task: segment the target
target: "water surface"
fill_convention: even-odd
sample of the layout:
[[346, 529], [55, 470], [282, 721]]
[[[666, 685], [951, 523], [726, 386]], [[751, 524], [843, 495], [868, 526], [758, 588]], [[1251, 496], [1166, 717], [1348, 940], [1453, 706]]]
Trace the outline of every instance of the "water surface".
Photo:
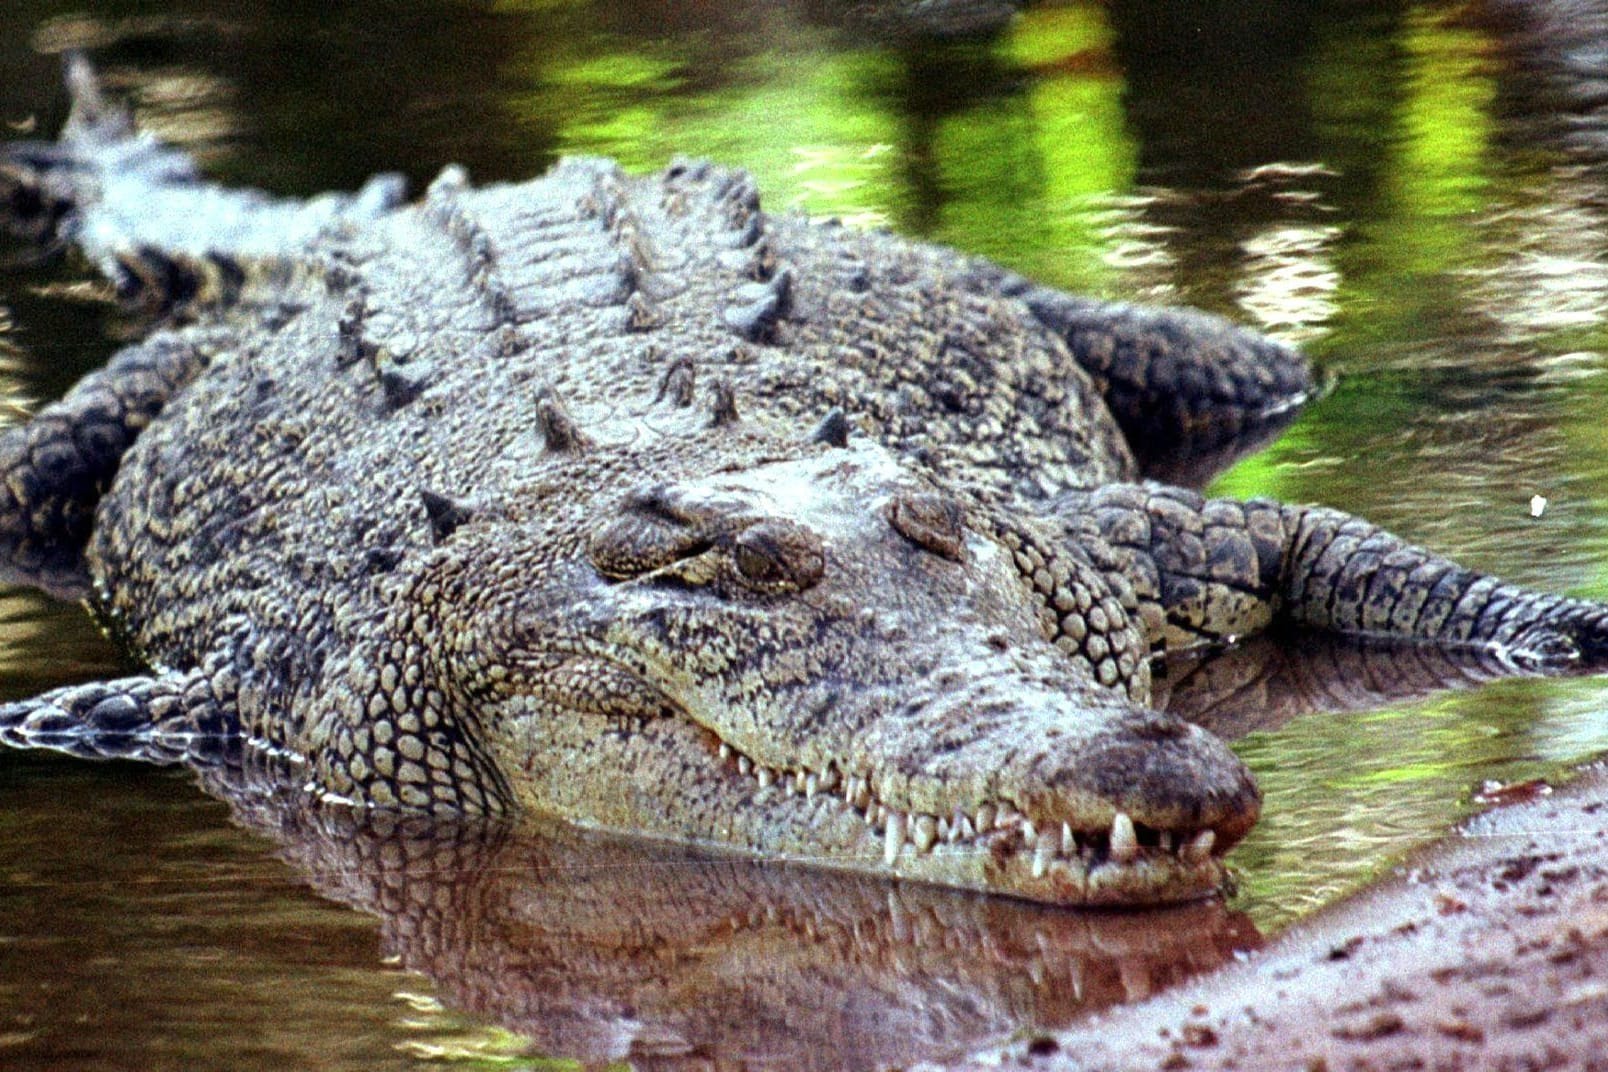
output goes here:
[[[752, 168], [772, 210], [789, 207], [955, 245], [1068, 288], [1126, 299], [1200, 305], [1305, 346], [1337, 384], [1275, 445], [1216, 479], [1213, 491], [1339, 505], [1482, 568], [1549, 590], [1608, 599], [1608, 448], [1603, 309], [1608, 300], [1608, 191], [1585, 94], [1556, 76], [1552, 46], [1481, 4], [1349, 3], [1040, 3], [995, 34], [939, 41], [849, 17], [856, 4], [541, 0], [315, 3], [14, 0], [0, 29], [0, 119], [50, 132], [63, 117], [56, 51], [85, 46], [149, 127], [193, 150], [213, 176], [293, 194], [356, 185], [376, 170], [403, 171], [417, 188], [454, 160], [485, 181], [534, 175], [565, 153], [604, 153], [644, 170], [686, 153]], [[546, 1067], [549, 1057], [604, 1053], [538, 1030], [530, 1015], [407, 969], [436, 965], [366, 890], [309, 875], [308, 855], [238, 825], [183, 774], [0, 753], [0, 1063], [9, 1068], [281, 1068]], [[1368, 881], [1468, 812], [1481, 783], [1553, 776], [1608, 747], [1602, 681], [1520, 681], [1284, 719], [1245, 718], [1237, 746], [1267, 791], [1264, 822], [1236, 854], [1242, 890], [1229, 907], [1267, 934]], [[981, 1012], [963, 1022], [978, 1036], [1142, 993], [1175, 977], [1154, 938], [1066, 937], [1044, 919], [976, 922], [969, 909], [924, 907], [937, 948], [960, 941], [1059, 942], [1060, 960], [1109, 985], [963, 979]], [[0, 358], [0, 391], [18, 403], [49, 398], [105, 359], [128, 328], [71, 261], [0, 274], [0, 300], [13, 323]], [[74, 608], [13, 592], [0, 599], [0, 692], [9, 697], [130, 669]], [[772, 892], [784, 906], [815, 898], [793, 955], [832, 919], [876, 949], [866, 893]], [[798, 966], [862, 998], [877, 984], [911, 994], [956, 967], [935, 954], [880, 978]], [[632, 989], [599, 1017], [624, 1036], [682, 1006]], [[662, 1033], [633, 1051], [644, 1065], [717, 1055]], [[1199, 924], [1220, 952], [1253, 943], [1236, 915]], [[504, 965], [563, 988], [561, 964]], [[726, 1059], [760, 1064], [757, 1046], [722, 1036]], [[781, 958], [774, 919], [749, 939]], [[760, 958], [721, 960], [719, 972], [765, 971]], [[1034, 959], [1001, 954], [1000, 965], [1029, 979]], [[1400, 673], [1363, 660], [1352, 681]], [[533, 900], [520, 919], [562, 913]], [[933, 997], [933, 1020], [959, 1015]]]

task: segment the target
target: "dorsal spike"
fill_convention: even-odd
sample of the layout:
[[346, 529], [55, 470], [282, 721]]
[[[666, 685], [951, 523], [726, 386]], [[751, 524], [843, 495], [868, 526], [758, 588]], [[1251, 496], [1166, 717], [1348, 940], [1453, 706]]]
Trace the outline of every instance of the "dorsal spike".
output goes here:
[[449, 538], [459, 527], [473, 517], [475, 511], [468, 503], [422, 488], [420, 494], [430, 523], [433, 542], [438, 546]]
[[550, 385], [539, 389], [536, 401], [538, 426], [547, 450], [557, 453], [577, 452], [589, 446], [591, 442], [580, 429], [568, 411], [558, 393]]
[[812, 434], [811, 441], [826, 444], [836, 448], [846, 448], [851, 430], [851, 424], [842, 407], [833, 407], [826, 415]]
[[736, 423], [741, 419], [736, 404], [734, 390], [726, 380], [720, 379], [713, 382], [712, 391], [714, 397], [710, 424], [711, 428], [722, 428]]
[[655, 404], [668, 400], [670, 404], [679, 408], [684, 408], [691, 405], [694, 399], [696, 378], [696, 365], [691, 357], [681, 356], [672, 361], [662, 377], [654, 399]]

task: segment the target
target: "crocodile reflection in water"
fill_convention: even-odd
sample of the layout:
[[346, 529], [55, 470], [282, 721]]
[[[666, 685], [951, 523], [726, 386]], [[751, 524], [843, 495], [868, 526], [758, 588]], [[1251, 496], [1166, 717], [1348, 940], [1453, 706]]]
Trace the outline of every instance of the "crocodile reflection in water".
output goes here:
[[529, 1051], [596, 1064], [629, 1059], [636, 1068], [772, 1067], [804, 1070], [873, 1069], [955, 1057], [1022, 1029], [1066, 1027], [1084, 1012], [1142, 997], [1217, 965], [1260, 942], [1246, 917], [1210, 902], [1136, 915], [1075, 913], [940, 888], [706, 854], [680, 846], [625, 841], [550, 822], [520, 827], [470, 820], [437, 820], [236, 797], [235, 816], [279, 840], [281, 853], [324, 895], [379, 917], [384, 949], [431, 980], [447, 1005], [506, 1026], [529, 1040]]

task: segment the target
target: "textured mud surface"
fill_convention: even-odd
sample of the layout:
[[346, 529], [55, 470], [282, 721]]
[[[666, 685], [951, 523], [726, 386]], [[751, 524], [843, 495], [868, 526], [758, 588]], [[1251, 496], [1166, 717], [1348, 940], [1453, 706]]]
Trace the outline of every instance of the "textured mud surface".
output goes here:
[[1334, 906], [1248, 960], [1146, 1003], [1122, 1009], [1062, 1035], [1038, 1037], [1003, 1055], [1004, 1066], [1057, 1069], [1295, 1069], [1359, 1072], [1377, 1069], [1608, 1069], [1608, 770], [1598, 765], [1558, 792], [1517, 791], [1528, 799], [1495, 809], [1409, 863], [1390, 882]]

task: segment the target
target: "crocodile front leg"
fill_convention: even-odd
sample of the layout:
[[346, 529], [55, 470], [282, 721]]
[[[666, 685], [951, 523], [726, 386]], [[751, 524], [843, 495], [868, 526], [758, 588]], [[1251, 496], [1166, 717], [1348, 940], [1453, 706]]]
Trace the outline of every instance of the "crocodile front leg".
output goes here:
[[1277, 621], [1344, 633], [1427, 640], [1445, 645], [1486, 649], [1523, 668], [1552, 667], [1608, 659], [1608, 606], [1529, 590], [1463, 567], [1340, 510], [1256, 500], [1207, 499], [1191, 491], [1157, 484], [1109, 486], [1063, 498], [1056, 508], [1104, 569], [1130, 586], [1154, 650], [1163, 651], [1225, 641], [1258, 632]]
[[131, 759], [164, 764], [185, 763], [198, 768], [219, 765], [237, 755], [240, 741], [235, 705], [236, 680], [228, 658], [219, 653], [198, 668], [62, 687], [23, 701], [0, 704], [0, 744], [17, 748], [44, 748], [87, 758]]

